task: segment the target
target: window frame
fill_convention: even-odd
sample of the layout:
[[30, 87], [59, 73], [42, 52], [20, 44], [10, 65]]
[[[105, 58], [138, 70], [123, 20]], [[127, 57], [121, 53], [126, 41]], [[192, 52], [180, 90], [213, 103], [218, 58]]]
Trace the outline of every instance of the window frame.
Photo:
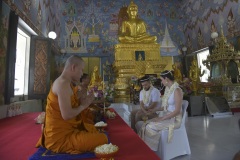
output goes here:
[[[19, 33], [19, 31], [17, 31], [17, 35], [19, 34], [23, 34], [23, 36], [26, 36], [26, 41], [27, 41], [26, 43], [25, 58], [24, 75], [24, 83], [23, 94], [15, 94], [15, 90], [14, 93], [14, 98], [17, 97], [22, 97], [22, 95], [28, 95], [28, 86], [29, 72], [29, 68], [30, 58], [29, 60], [30, 54], [30, 45], [31, 35], [20, 25], [18, 25], [18, 29], [20, 29], [22, 33]], [[17, 45], [16, 47], [16, 61], [17, 59]], [[15, 81], [14, 83], [14, 90], [15, 88]], [[15, 73], [14, 74], [15, 76]]]
[[[197, 52], [197, 55], [198, 67], [201, 68], [201, 73], [205, 72], [204, 73], [203, 76], [200, 77], [200, 82], [208, 82], [210, 76], [210, 72], [208, 68], [207, 70], [207, 68], [203, 63], [202, 61], [207, 59], [207, 56], [211, 54], [210, 53], [209, 47], [202, 49]], [[207, 52], [208, 50], [208, 53], [204, 56], [200, 57], [202, 53], [203, 54]], [[203, 79], [206, 78], [206, 80]]]

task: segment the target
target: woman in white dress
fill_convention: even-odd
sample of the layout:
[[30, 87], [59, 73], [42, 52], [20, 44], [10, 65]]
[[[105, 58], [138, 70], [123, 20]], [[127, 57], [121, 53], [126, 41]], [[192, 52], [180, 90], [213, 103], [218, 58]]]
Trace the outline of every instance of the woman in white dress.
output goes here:
[[159, 116], [150, 120], [149, 120], [145, 123], [142, 121], [137, 122], [136, 127], [137, 130], [139, 135], [145, 142], [153, 151], [157, 151], [160, 137], [160, 132], [164, 129], [169, 129], [168, 142], [170, 142], [172, 138], [174, 128], [179, 128], [181, 123], [182, 117], [182, 103], [183, 95], [182, 91], [177, 82], [174, 81], [174, 74], [170, 71], [166, 70], [161, 73], [160, 76], [162, 83], [166, 88], [165, 89], [164, 95], [162, 99], [162, 105], [161, 110], [163, 111], [159, 111]]

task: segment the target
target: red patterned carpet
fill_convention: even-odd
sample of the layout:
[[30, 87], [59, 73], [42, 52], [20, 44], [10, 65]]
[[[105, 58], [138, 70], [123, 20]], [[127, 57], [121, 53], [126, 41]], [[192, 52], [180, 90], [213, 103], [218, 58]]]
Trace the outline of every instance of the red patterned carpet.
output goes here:
[[39, 137], [40, 137], [41, 131], [41, 125], [37, 124], [35, 124], [35, 120], [34, 120], [38, 115], [40, 113], [33, 113], [29, 114], [25, 113], [25, 114], [14, 116], [16, 117], [5, 118], [0, 120], [0, 135], [1, 133], [0, 140], [0, 159], [3, 160], [26, 160], [38, 149], [34, 147]]

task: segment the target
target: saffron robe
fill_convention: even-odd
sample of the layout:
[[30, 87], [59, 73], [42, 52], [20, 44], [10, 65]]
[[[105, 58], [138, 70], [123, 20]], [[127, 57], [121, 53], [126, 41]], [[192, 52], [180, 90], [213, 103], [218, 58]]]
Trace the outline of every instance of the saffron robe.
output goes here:
[[[94, 115], [93, 108], [95, 107], [94, 104], [91, 104], [88, 108], [84, 109], [80, 114], [81, 120], [85, 123], [94, 124], [94, 120], [95, 116]], [[72, 100], [75, 101], [78, 99], [78, 97], [77, 99], [78, 95], [78, 90], [79, 88], [75, 86], [76, 87], [72, 86], [73, 91], [74, 95], [74, 96], [76, 100]], [[78, 107], [80, 105], [75, 105], [77, 106], [72, 106], [74, 109], [74, 107]]]
[[[95, 148], [97, 146], [108, 143], [108, 138], [104, 133], [100, 133], [94, 126], [93, 124], [84, 123], [82, 119], [81, 113], [75, 117], [69, 120], [64, 120], [62, 117], [58, 101], [58, 97], [53, 93], [51, 88], [47, 98], [46, 114], [44, 128], [41, 136], [36, 146], [37, 147], [42, 146], [56, 153], [64, 153], [77, 154], [89, 151], [93, 151]], [[79, 106], [79, 102], [75, 93], [71, 97], [71, 103], [73, 108]]]

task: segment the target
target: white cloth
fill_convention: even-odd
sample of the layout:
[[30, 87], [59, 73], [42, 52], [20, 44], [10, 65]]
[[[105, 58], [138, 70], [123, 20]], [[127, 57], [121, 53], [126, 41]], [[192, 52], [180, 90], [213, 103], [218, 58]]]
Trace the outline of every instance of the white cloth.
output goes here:
[[[148, 89], [150, 90], [146, 91], [145, 90], [147, 97], [149, 100], [147, 104], [145, 104], [145, 106], [146, 108], [150, 106], [153, 102], [157, 102], [157, 107], [155, 108], [160, 108], [161, 106], [161, 100], [160, 95], [161, 97], [160, 91], [154, 87], [153, 88], [152, 90]], [[143, 94], [144, 91], [142, 90], [141, 90], [139, 99], [141, 103], [141, 100], [142, 102], [144, 97]], [[149, 96], [149, 92], [151, 92], [150, 94]]]

